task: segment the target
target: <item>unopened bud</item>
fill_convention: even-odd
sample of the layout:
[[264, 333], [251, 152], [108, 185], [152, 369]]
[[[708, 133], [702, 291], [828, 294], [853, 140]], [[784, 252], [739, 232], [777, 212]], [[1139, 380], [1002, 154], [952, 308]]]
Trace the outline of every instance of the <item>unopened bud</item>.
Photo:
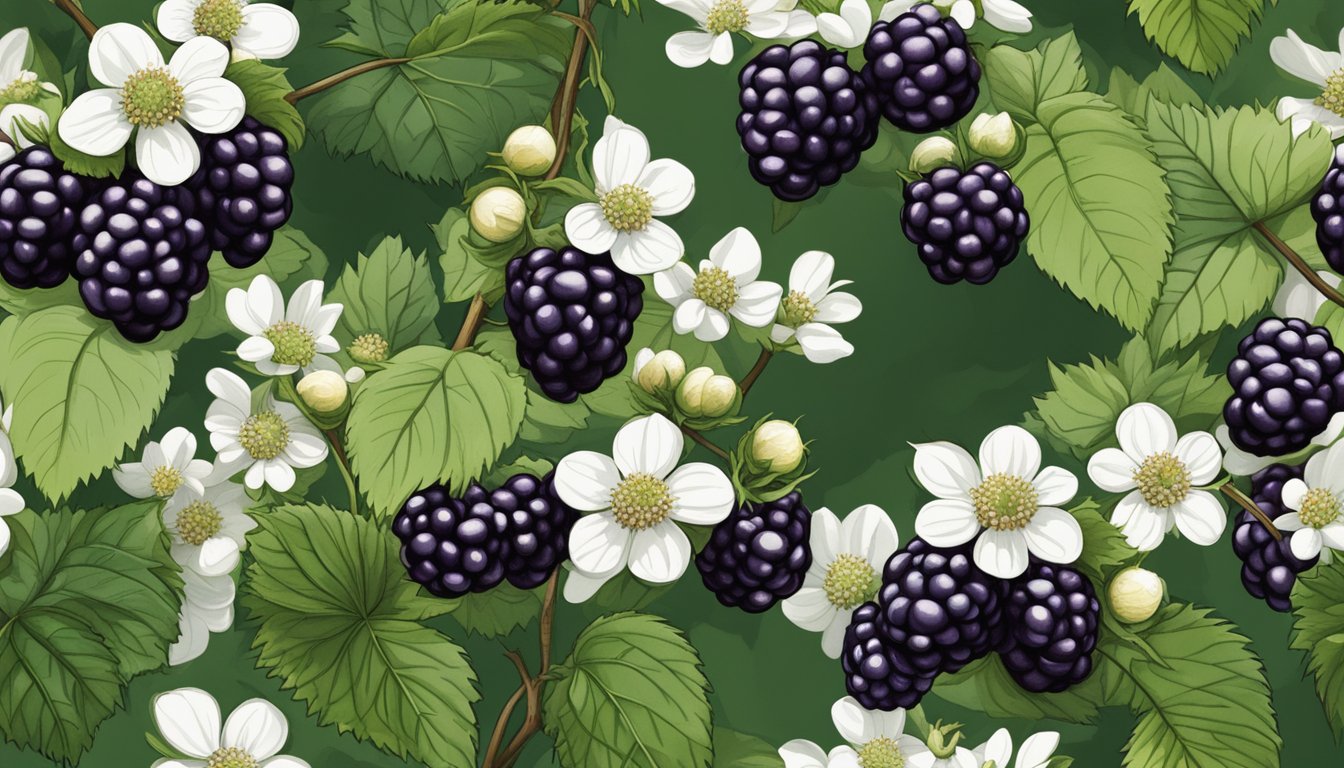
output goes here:
[[1135, 623], [1145, 621], [1153, 616], [1159, 608], [1164, 595], [1164, 585], [1162, 579], [1154, 572], [1138, 567], [1130, 567], [1118, 573], [1112, 580], [1107, 591], [1113, 611], [1118, 618], [1127, 623]]
[[1005, 158], [1014, 151], [1017, 141], [1017, 130], [1011, 117], [1004, 111], [995, 115], [981, 114], [975, 118], [968, 132], [968, 141], [974, 151], [988, 158]]
[[922, 174], [931, 172], [940, 168], [955, 165], [958, 154], [958, 149], [952, 141], [944, 137], [934, 136], [921, 141], [913, 150], [910, 157], [910, 167], [913, 172]]
[[512, 170], [522, 176], [538, 176], [547, 172], [553, 163], [557, 152], [557, 147], [554, 139], [550, 132], [540, 125], [527, 125], [515, 129], [506, 139], [502, 154], [504, 162]]
[[714, 373], [713, 369], [706, 367], [699, 367], [686, 374], [677, 389], [676, 400], [679, 407], [687, 416], [713, 418], [726, 415], [731, 411], [738, 395], [737, 384], [729, 377]]
[[297, 391], [304, 402], [318, 413], [327, 414], [336, 412], [345, 404], [348, 394], [348, 386], [344, 377], [335, 371], [319, 370], [304, 376], [297, 385]]
[[510, 241], [522, 231], [527, 214], [526, 204], [519, 192], [509, 187], [498, 186], [489, 188], [480, 193], [471, 204], [469, 215], [471, 227], [484, 238], [492, 242], [501, 243]]
[[791, 472], [801, 464], [804, 453], [804, 446], [800, 433], [792, 422], [781, 420], [770, 420], [758, 427], [752, 437], [751, 450], [752, 456], [756, 461], [768, 464], [771, 471], [778, 473]]
[[655, 354], [650, 348], [643, 348], [636, 356], [634, 375], [637, 384], [645, 391], [651, 394], [673, 390], [680, 384], [686, 374], [686, 367], [683, 358], [673, 350], [664, 350]]

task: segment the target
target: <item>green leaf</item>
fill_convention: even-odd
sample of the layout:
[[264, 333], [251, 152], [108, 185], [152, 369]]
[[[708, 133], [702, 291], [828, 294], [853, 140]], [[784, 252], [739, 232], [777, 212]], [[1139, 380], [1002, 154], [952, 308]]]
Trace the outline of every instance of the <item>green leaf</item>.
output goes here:
[[1099, 645], [1097, 653], [1110, 662], [1098, 667], [1107, 703], [1126, 703], [1139, 718], [1126, 748], [1125, 768], [1278, 768], [1281, 744], [1262, 664], [1249, 647], [1249, 640], [1235, 631], [1235, 627], [1204, 609], [1175, 604], [1167, 606], [1137, 632], [1152, 652], [1136, 644], [1109, 641]]
[[784, 764], [776, 748], [759, 738], [716, 726], [713, 731], [714, 760], [713, 764], [715, 768], [784, 768]]
[[1138, 15], [1146, 36], [1166, 54], [1178, 60], [1189, 69], [1212, 76], [1226, 66], [1244, 38], [1249, 38], [1252, 26], [1260, 20], [1264, 11], [1264, 0], [1129, 0], [1129, 13]]
[[1127, 562], [1137, 555], [1137, 550], [1126, 543], [1125, 537], [1120, 530], [1101, 514], [1099, 505], [1090, 498], [1071, 509], [1070, 513], [1077, 519], [1082, 530], [1084, 544], [1082, 553], [1074, 566], [1084, 573], [1096, 584], [1104, 584], [1111, 569]]
[[514, 475], [522, 473], [531, 474], [538, 477], [542, 477], [554, 469], [553, 461], [526, 456], [520, 456], [507, 463], [496, 465], [491, 471], [481, 482], [490, 487], [498, 487]]
[[246, 289], [255, 277], [262, 274], [269, 276], [281, 286], [282, 292], [289, 294], [303, 281], [311, 279], [322, 279], [327, 270], [327, 257], [303, 232], [291, 227], [284, 227], [276, 232], [272, 244], [265, 257], [254, 265], [241, 269], [231, 267], [221, 258], [216, 256], [210, 260], [210, 280], [204, 292], [193, 301], [187, 323], [200, 322], [191, 335], [198, 338], [207, 338], [228, 332], [236, 332], [226, 313], [226, 297], [229, 290], [235, 288]]
[[1106, 703], [1101, 697], [1100, 677], [1095, 673], [1081, 684], [1063, 693], [1049, 694], [1035, 694], [1026, 691], [1013, 680], [996, 653], [968, 665], [957, 673], [939, 675], [931, 693], [949, 702], [982, 712], [993, 718], [1021, 718], [1035, 720], [1046, 719], [1081, 724], [1094, 722], [1098, 713], [1098, 707]]
[[344, 305], [338, 327], [344, 337], [352, 340], [362, 334], [374, 332], [381, 334], [394, 352], [411, 345], [432, 325], [440, 303], [435, 291], [428, 263], [422, 254], [417, 256], [404, 246], [400, 237], [387, 237], [369, 255], [359, 254], [356, 263], [347, 265], [326, 300]]
[[589, 408], [581, 401], [566, 404], [557, 402], [539, 392], [531, 375], [524, 372], [519, 365], [512, 333], [503, 328], [481, 330], [477, 337], [475, 348], [482, 353], [491, 356], [512, 373], [522, 376], [527, 382], [527, 403], [524, 420], [518, 434], [520, 440], [537, 444], [549, 444], [564, 443], [586, 426], [590, 413]]
[[367, 153], [375, 163], [416, 181], [456, 182], [473, 174], [516, 126], [541, 121], [548, 112], [573, 34], [565, 24], [534, 7], [516, 3], [459, 3], [431, 22], [421, 22], [430, 0], [401, 0], [397, 8], [372, 10], [362, 1], [347, 11], [352, 17], [352, 33], [335, 42], [340, 46], [376, 57], [404, 58], [409, 60], [353, 78], [319, 97], [310, 114], [310, 122], [333, 154]]
[[1144, 133], [1118, 107], [1093, 93], [1072, 93], [1045, 100], [1034, 110], [1038, 123], [1028, 127], [1025, 156], [1014, 171], [1033, 217], [1027, 246], [1043, 271], [1095, 308], [1105, 309], [1129, 329], [1140, 329], [1148, 320], [1161, 286], [1163, 268], [1169, 254], [1172, 211], [1162, 167], [1157, 164]]
[[259, 653], [259, 664], [316, 713], [319, 725], [333, 725], [400, 757], [435, 768], [454, 768], [475, 763], [477, 731], [472, 705], [481, 698], [466, 652], [444, 635], [417, 622], [444, 609], [430, 604], [443, 602], [420, 596], [399, 562], [396, 542], [379, 523], [320, 505], [279, 507], [258, 518], [261, 527], [249, 536], [249, 551], [254, 561], [249, 567], [242, 602], [259, 625], [253, 646]]
[[64, 142], [59, 135], [59, 119], [53, 121], [49, 135], [50, 147], [52, 152], [70, 172], [93, 178], [120, 177], [126, 163], [126, 152], [125, 147], [107, 156], [93, 156], [75, 149]]
[[581, 632], [568, 659], [551, 672], [557, 677], [546, 689], [543, 705], [545, 730], [555, 741], [561, 764], [567, 768], [659, 768], [663, 766], [706, 768], [713, 758], [708, 683], [700, 667], [700, 657], [680, 632], [653, 615], [621, 613], [599, 618]]
[[90, 512], [55, 511], [39, 515], [28, 511], [7, 519], [12, 537], [0, 585], [0, 678], [6, 681], [0, 692], [0, 734], [21, 747], [34, 749], [53, 761], [74, 763], [91, 744], [95, 729], [122, 703], [123, 689], [132, 676], [163, 666], [169, 645], [177, 639], [180, 579], [170, 557], [157, 502], [140, 502], [113, 509]]
[[387, 51], [403, 50], [414, 36], [432, 22], [448, 4], [448, 0], [349, 0], [343, 11], [350, 21], [347, 33], [327, 45], [359, 53], [378, 56]]
[[247, 114], [281, 134], [285, 138], [291, 152], [297, 152], [302, 146], [305, 136], [305, 124], [297, 109], [286, 98], [294, 89], [285, 75], [286, 69], [267, 65], [255, 59], [240, 59], [231, 62], [223, 76], [238, 85], [245, 97]]
[[1292, 596], [1295, 620], [1291, 648], [1308, 653], [1308, 669], [1315, 678], [1316, 688], [1327, 718], [1338, 739], [1344, 735], [1344, 561], [1336, 560], [1330, 564], [1320, 564], [1298, 578]]
[[1202, 105], [1203, 100], [1194, 89], [1185, 82], [1178, 73], [1164, 63], [1140, 83], [1119, 67], [1112, 69], [1106, 98], [1119, 106], [1132, 116], [1143, 119], [1146, 113], [1147, 104], [1150, 97], [1167, 104], [1186, 105]]
[[1175, 247], [1160, 299], [1146, 336], [1156, 351], [1185, 345], [1200, 335], [1242, 323], [1262, 309], [1272, 298], [1283, 271], [1278, 256], [1251, 226], [1290, 212], [1309, 198], [1329, 164], [1332, 149], [1326, 132], [1314, 128], [1295, 140], [1290, 125], [1279, 122], [1272, 111], [1245, 107], [1226, 111], [1171, 105], [1150, 99], [1146, 121], [1176, 202]]
[[12, 286], [6, 281], [0, 280], [0, 308], [13, 314], [26, 314], [50, 307], [64, 305], [79, 306], [81, 304], [76, 281], [66, 281], [57, 287], [49, 288], [41, 288], [19, 289]]
[[0, 369], [0, 388], [15, 411], [9, 434], [25, 468], [45, 495], [54, 500], [65, 498], [80, 483], [96, 477], [120, 457], [124, 449], [133, 445], [152, 421], [167, 393], [175, 361], [170, 351], [143, 347], [124, 340], [110, 324], [93, 320], [82, 307], [56, 306], [21, 317], [8, 317], [0, 326], [0, 359], [7, 361]]
[[1037, 49], [1025, 52], [1005, 45], [994, 46], [986, 57], [984, 68], [996, 105], [1007, 111], [1020, 122], [1029, 123], [1037, 122], [1037, 111], [1042, 102], [1056, 97], [1084, 91], [1088, 84], [1087, 76], [1082, 67], [1082, 54], [1075, 35], [1071, 32], [1043, 43]]
[[471, 300], [478, 293], [484, 294], [488, 302], [493, 302], [502, 296], [504, 281], [504, 269], [483, 264], [473, 256], [473, 250], [465, 245], [464, 240], [470, 232], [470, 224], [466, 213], [457, 208], [449, 208], [440, 223], [432, 227], [441, 253], [438, 261], [444, 272], [444, 302], [453, 303]]
[[527, 590], [521, 590], [506, 582], [486, 592], [469, 594], [455, 601], [452, 617], [467, 631], [491, 638], [507, 635], [516, 629], [528, 626], [540, 613], [544, 587]]
[[515, 438], [524, 416], [526, 389], [521, 377], [512, 374], [493, 358], [471, 351], [452, 352], [438, 347], [416, 346], [394, 356], [383, 369], [369, 376], [354, 398], [347, 426], [348, 451], [361, 488], [377, 511], [395, 509], [414, 491], [440, 481], [459, 489], [483, 473]]
[[1092, 357], [1090, 364], [1058, 366], [1052, 362], [1048, 363], [1053, 390], [1034, 400], [1038, 413], [1047, 430], [1055, 437], [1067, 444], [1080, 459], [1089, 455], [1103, 443], [1113, 436], [1116, 418], [1130, 403], [1129, 394], [1120, 378], [1098, 358]]

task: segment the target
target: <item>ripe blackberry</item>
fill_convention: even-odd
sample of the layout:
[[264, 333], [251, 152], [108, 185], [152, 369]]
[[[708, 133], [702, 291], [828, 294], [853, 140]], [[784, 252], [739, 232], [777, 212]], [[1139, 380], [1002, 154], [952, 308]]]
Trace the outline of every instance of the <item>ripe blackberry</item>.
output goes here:
[[871, 147], [877, 137], [878, 101], [865, 82], [847, 65], [845, 53], [824, 47], [812, 40], [801, 40], [789, 46], [775, 45], [764, 50], [744, 67], [739, 75], [741, 112], [736, 123], [742, 146], [749, 156], [749, 173], [782, 201], [806, 200], [856, 166], [862, 151]]
[[902, 651], [916, 669], [932, 674], [956, 671], [994, 649], [1001, 643], [1004, 631], [1001, 606], [1002, 582], [984, 573], [973, 563], [969, 546], [941, 550], [916, 537], [887, 561], [878, 598], [881, 609], [881, 628], [890, 644]]
[[226, 262], [235, 268], [245, 268], [259, 261], [269, 250], [275, 231], [288, 221], [292, 212], [291, 188], [295, 176], [284, 137], [250, 117], [246, 117], [235, 129], [224, 134], [202, 136], [200, 140], [201, 168], [187, 184], [195, 193], [200, 203], [201, 214], [208, 227], [212, 247], [221, 252]]
[[866, 62], [861, 75], [875, 91], [883, 116], [902, 130], [925, 133], [951, 126], [970, 112], [979, 97], [980, 66], [967, 42], [964, 30], [956, 20], [946, 18], [931, 4], [922, 2], [888, 22], [878, 22], [871, 29], [863, 49]]
[[[1249, 594], [1266, 602], [1274, 611], [1291, 612], [1291, 593], [1298, 575], [1316, 564], [1319, 558], [1303, 561], [1293, 556], [1288, 536], [1276, 540], [1263, 524], [1244, 509], [1237, 515], [1232, 542], [1235, 553], [1242, 562], [1241, 577], [1243, 585]], [[1252, 498], [1263, 512], [1273, 521], [1287, 511], [1282, 502], [1282, 487], [1288, 480], [1302, 477], [1303, 467], [1275, 463], [1252, 476]]]
[[92, 181], [67, 171], [58, 159], [45, 147], [35, 146], [24, 150], [0, 168], [0, 275], [12, 286], [22, 289], [37, 287], [52, 288], [67, 280], [74, 254], [70, 240], [76, 231], [77, 217], [93, 185]]
[[142, 343], [183, 324], [191, 297], [204, 289], [209, 277], [207, 265], [211, 250], [203, 225], [193, 214], [195, 201], [183, 187], [163, 187], [137, 175], [127, 174], [93, 196], [80, 213], [78, 229], [72, 241], [76, 255], [72, 273], [79, 279], [80, 295], [92, 315], [111, 320], [120, 333], [129, 340]]
[[503, 553], [507, 520], [505, 514], [495, 510], [485, 489], [473, 484], [462, 498], [454, 498], [444, 486], [437, 484], [417, 492], [406, 501], [392, 523], [392, 532], [402, 541], [401, 560], [411, 578], [437, 596], [451, 598], [487, 590], [499, 584], [504, 575]]
[[1294, 452], [1307, 446], [1312, 437], [1322, 432], [1334, 414], [1344, 409], [1344, 357], [1325, 328], [1312, 326], [1300, 319], [1267, 318], [1239, 343], [1237, 354], [1228, 365], [1227, 374], [1234, 393], [1222, 410], [1232, 442], [1241, 449], [1259, 456], [1277, 456]]
[[705, 585], [723, 605], [740, 608], [749, 613], [759, 613], [797, 592], [812, 561], [809, 545], [811, 513], [803, 503], [799, 492], [795, 491], [777, 500], [761, 504], [744, 504], [714, 527], [709, 541], [697, 556], [695, 562]]
[[1312, 213], [1317, 225], [1316, 235], [1318, 243], [1328, 264], [1337, 272], [1344, 272], [1344, 144], [1336, 148], [1332, 164], [1325, 176], [1311, 206]]
[[554, 401], [573, 402], [580, 394], [592, 392], [606, 379], [623, 370], [627, 360], [626, 347], [632, 335], [633, 325], [642, 308], [643, 281], [616, 269], [608, 253], [589, 254], [572, 246], [558, 251], [541, 247], [514, 259], [507, 264], [504, 304], [520, 364], [532, 373], [544, 394]]
[[992, 280], [1000, 269], [1016, 257], [1030, 224], [1022, 193], [1007, 172], [990, 162], [982, 162], [965, 171], [950, 167], [940, 168], [905, 186], [901, 219], [904, 234], [917, 248], [918, 254], [933, 278], [942, 284], [953, 284], [963, 279], [973, 284], [984, 284]]
[[841, 659], [846, 689], [864, 708], [890, 711], [899, 708], [907, 709], [916, 705], [931, 688], [937, 673], [927, 673], [912, 666], [902, 653], [888, 642], [881, 629], [880, 609], [877, 604], [869, 601], [855, 610], [845, 634]]
[[503, 514], [507, 522], [502, 559], [506, 579], [519, 589], [530, 589], [545, 583], [557, 566], [568, 557], [568, 534], [578, 516], [577, 512], [561, 502], [553, 487], [553, 472], [541, 478], [528, 474], [516, 474], [489, 495], [491, 505], [498, 513]]
[[1061, 692], [1086, 679], [1093, 669], [1091, 654], [1096, 646], [1100, 609], [1092, 584], [1084, 575], [1070, 567], [1034, 561], [1023, 575], [1012, 581], [1004, 611], [1008, 632], [1000, 656], [1013, 679], [1024, 689], [1033, 692]]

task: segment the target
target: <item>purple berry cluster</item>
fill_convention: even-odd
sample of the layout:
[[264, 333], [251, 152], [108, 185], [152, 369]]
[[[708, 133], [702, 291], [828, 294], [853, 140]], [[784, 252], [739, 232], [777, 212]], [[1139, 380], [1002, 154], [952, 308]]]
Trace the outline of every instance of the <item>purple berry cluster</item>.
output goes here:
[[812, 561], [809, 540], [811, 528], [811, 511], [803, 504], [800, 492], [795, 491], [775, 501], [759, 504], [745, 503], [714, 527], [709, 541], [696, 557], [695, 562], [705, 585], [723, 605], [740, 608], [749, 613], [760, 613], [797, 592]]
[[209, 226], [212, 247], [221, 253], [227, 263], [236, 268], [245, 268], [258, 262], [269, 250], [275, 232], [289, 220], [292, 210], [291, 188], [294, 180], [294, 171], [284, 137], [250, 117], [245, 117], [238, 127], [228, 133], [200, 137], [201, 168], [187, 184], [198, 197], [202, 217]]
[[1100, 605], [1091, 582], [1081, 573], [1070, 567], [1038, 562], [1031, 564], [1026, 572], [1012, 582], [1005, 602], [1006, 638], [999, 655], [1011, 676], [1023, 689], [1033, 692], [1061, 692], [1086, 679], [1093, 670], [1092, 653], [1097, 643]]
[[[1315, 565], [1319, 558], [1303, 561], [1293, 555], [1288, 537], [1275, 539], [1262, 523], [1248, 512], [1242, 510], [1236, 518], [1232, 544], [1237, 557], [1242, 561], [1241, 580], [1244, 587], [1253, 597], [1264, 600], [1274, 611], [1291, 612], [1291, 594], [1298, 575]], [[1252, 500], [1273, 521], [1288, 511], [1282, 503], [1282, 489], [1287, 480], [1302, 477], [1303, 467], [1274, 464], [1252, 475]]]
[[956, 20], [944, 17], [931, 3], [920, 3], [888, 22], [878, 22], [871, 29], [863, 50], [865, 61], [862, 76], [875, 92], [884, 117], [902, 130], [925, 133], [950, 126], [968, 114], [978, 99], [981, 68], [967, 42], [965, 32]]
[[980, 162], [966, 170], [950, 167], [940, 168], [905, 186], [901, 223], [906, 237], [917, 246], [918, 256], [938, 283], [951, 284], [964, 280], [975, 285], [990, 282], [1002, 267], [1014, 260], [1030, 226], [1023, 195], [1008, 172], [989, 162]]
[[75, 233], [79, 213], [93, 186], [91, 181], [66, 170], [62, 164], [47, 148], [34, 146], [24, 150], [0, 169], [0, 275], [15, 288], [50, 288], [61, 284], [68, 278], [74, 255], [71, 239]]
[[1316, 233], [1317, 241], [1328, 264], [1337, 272], [1344, 272], [1344, 144], [1336, 148], [1333, 161], [1312, 201], [1311, 210], [1317, 225]]

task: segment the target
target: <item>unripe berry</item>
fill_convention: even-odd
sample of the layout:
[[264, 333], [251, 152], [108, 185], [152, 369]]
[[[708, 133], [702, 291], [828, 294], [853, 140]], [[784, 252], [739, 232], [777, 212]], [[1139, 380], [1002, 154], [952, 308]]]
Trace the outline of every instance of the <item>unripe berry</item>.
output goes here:
[[804, 454], [804, 446], [799, 432], [792, 422], [781, 420], [770, 420], [758, 427], [752, 437], [751, 450], [752, 456], [756, 461], [768, 464], [771, 471], [779, 473], [791, 472], [799, 466]]
[[655, 353], [645, 347], [636, 357], [634, 377], [638, 385], [646, 392], [654, 394], [675, 389], [686, 375], [686, 366], [683, 358], [673, 350], [665, 350]]
[[981, 114], [975, 118], [968, 132], [968, 141], [973, 150], [988, 158], [1005, 158], [1015, 150], [1017, 141], [1017, 130], [1010, 116], [1005, 111], [995, 115]]
[[921, 141], [913, 150], [910, 157], [910, 168], [914, 173], [925, 174], [942, 167], [955, 165], [958, 157], [958, 149], [952, 141], [942, 136], [934, 136]]
[[336, 412], [345, 404], [348, 394], [348, 386], [342, 374], [333, 371], [319, 370], [304, 376], [297, 385], [297, 391], [306, 404], [318, 413], [327, 414]]
[[489, 188], [478, 195], [471, 205], [469, 213], [469, 218], [472, 229], [489, 241], [499, 243], [510, 241], [522, 232], [527, 213], [527, 206], [521, 195], [514, 189], [502, 186]]
[[1117, 617], [1127, 623], [1135, 623], [1144, 621], [1152, 617], [1160, 606], [1164, 593], [1164, 583], [1156, 573], [1136, 566], [1123, 570], [1114, 577], [1108, 588], [1108, 595], [1113, 610]]
[[726, 415], [732, 408], [738, 394], [737, 384], [729, 377], [717, 374], [710, 367], [699, 367], [689, 372], [682, 380], [677, 390], [676, 397], [677, 404], [687, 416], [712, 418]]
[[507, 137], [502, 153], [503, 159], [507, 166], [516, 173], [523, 176], [538, 176], [547, 172], [553, 163], [557, 152], [556, 142], [550, 132], [540, 125], [526, 125], [516, 129]]

